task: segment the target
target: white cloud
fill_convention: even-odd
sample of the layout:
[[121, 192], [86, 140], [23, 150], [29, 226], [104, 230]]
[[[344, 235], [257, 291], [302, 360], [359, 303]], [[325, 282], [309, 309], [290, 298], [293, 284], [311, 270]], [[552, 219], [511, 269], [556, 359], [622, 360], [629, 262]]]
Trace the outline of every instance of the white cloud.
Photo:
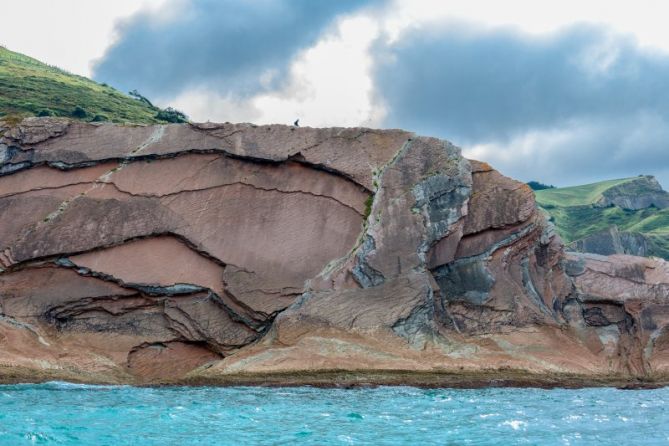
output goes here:
[[379, 33], [379, 27], [371, 17], [360, 15], [342, 19], [333, 30], [325, 36], [313, 47], [302, 52], [292, 64], [288, 81], [281, 89], [257, 95], [243, 101], [200, 90], [192, 90], [173, 98], [160, 98], [157, 102], [164, 105], [170, 104], [186, 111], [192, 119], [204, 121], [251, 121], [261, 123], [280, 123], [289, 124], [299, 117], [302, 125], [313, 126], [379, 126], [384, 114], [372, 104], [373, 85], [369, 72], [372, 60], [369, 54], [370, 46]]
[[[579, 22], [603, 24], [620, 32], [632, 34], [642, 44], [669, 51], [669, 29], [662, 18], [669, 16], [669, 3], [658, 1], [643, 1], [633, 4], [624, 2], [567, 0], [559, 3], [516, 0], [501, 2], [482, 0], [435, 1], [431, 0], [394, 0], [383, 14], [370, 15], [365, 11], [342, 21], [336, 33], [327, 35], [317, 44], [303, 53], [293, 64], [290, 84], [286, 89], [255, 97], [248, 103], [259, 112], [254, 119], [258, 122], [291, 122], [296, 117], [302, 117], [305, 125], [320, 126], [376, 126], [382, 123], [384, 115], [383, 106], [375, 101], [372, 94], [373, 82], [370, 76], [371, 58], [368, 45], [383, 32], [396, 39], [407, 29], [427, 27], [453, 20], [464, 20], [490, 27], [513, 26], [524, 32], [539, 34], [549, 33]], [[617, 59], [617, 49], [612, 45], [602, 45], [581, 56], [595, 72], [605, 71]], [[209, 110], [193, 107], [190, 114], [197, 119], [208, 118], [217, 121], [218, 115], [207, 114]], [[189, 110], [190, 104], [183, 102], [183, 107]], [[234, 115], [226, 112], [228, 119]]]
[[465, 156], [472, 159], [485, 160], [506, 175], [524, 181], [535, 180], [560, 186], [565, 186], [609, 179], [635, 176], [641, 174], [654, 174], [665, 187], [669, 185], [669, 142], [669, 128], [660, 116], [641, 112], [612, 122], [608, 119], [579, 120], [566, 123], [556, 128], [532, 130], [517, 135], [509, 141], [474, 145], [463, 150]]
[[470, 21], [493, 27], [502, 26], [514, 26], [525, 32], [540, 34], [554, 31], [567, 26], [582, 22], [606, 25], [620, 32], [634, 34], [642, 45], [654, 46], [669, 51], [669, 29], [666, 25], [666, 19], [669, 15], [669, 3], [662, 0], [641, 0], [633, 2], [602, 0], [564, 0], [560, 1], [512, 0], [499, 1], [487, 0], [394, 0], [391, 15], [387, 18], [388, 27], [396, 34], [409, 27], [448, 21]]
[[[364, 11], [341, 21], [335, 32], [327, 34], [313, 47], [304, 51], [292, 64], [290, 83], [281, 90], [257, 96], [242, 104], [216, 94], [206, 93], [197, 88], [173, 98], [155, 98], [157, 103], [181, 107], [196, 120], [252, 120], [260, 122], [290, 122], [299, 115], [307, 125], [379, 125], [384, 111], [373, 102], [369, 49], [370, 42], [382, 31], [396, 37], [409, 28], [428, 26], [454, 20], [463, 20], [489, 26], [514, 26], [529, 33], [546, 33], [577, 22], [602, 23], [622, 32], [631, 33], [642, 43], [669, 51], [669, 29], [664, 20], [669, 14], [669, 3], [657, 0], [626, 2], [564, 0], [560, 2], [539, 2], [531, 0], [508, 0], [501, 2], [486, 0], [392, 0], [384, 13]], [[187, 13], [187, 0], [117, 0], [110, 2], [83, 0], [61, 0], [57, 1], [22, 0], [7, 1], [3, 8], [3, 25], [0, 29], [0, 44], [78, 74], [89, 76], [92, 62], [99, 58], [114, 41], [115, 24], [142, 9], [149, 9], [158, 21], [170, 21], [177, 14]], [[603, 68], [615, 57], [615, 49], [602, 48], [600, 53], [594, 55]]]
[[194, 121], [205, 122], [205, 121], [218, 122], [261, 122], [261, 111], [255, 107], [253, 103], [236, 98], [222, 95], [203, 89], [187, 90], [175, 98], [160, 98], [154, 101], [155, 104], [162, 107], [171, 106], [179, 110], [186, 110], [190, 119]]
[[139, 1], [135, 0], [116, 0], [112, 2], [83, 0], [61, 0], [55, 1], [33, 0], [2, 1], [2, 25], [0, 25], [0, 44], [14, 51], [20, 52], [47, 63], [84, 76], [91, 76], [91, 63], [102, 54], [107, 46], [113, 41], [115, 23], [120, 19], [144, 8], [161, 10], [166, 0]]

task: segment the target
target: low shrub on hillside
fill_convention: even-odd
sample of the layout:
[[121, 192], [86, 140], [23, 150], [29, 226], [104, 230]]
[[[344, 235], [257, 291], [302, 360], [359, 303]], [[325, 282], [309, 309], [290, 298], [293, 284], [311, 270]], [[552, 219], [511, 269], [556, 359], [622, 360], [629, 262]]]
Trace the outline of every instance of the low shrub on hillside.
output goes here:
[[171, 107], [167, 107], [167, 108], [159, 111], [155, 116], [156, 119], [167, 122], [172, 123], [183, 123], [188, 122], [188, 118], [184, 113]]
[[96, 114], [91, 121], [92, 122], [104, 122], [109, 121], [109, 119], [106, 115], [100, 114]]
[[536, 181], [529, 181], [527, 184], [531, 189], [536, 190], [554, 189], [555, 187], [556, 186], [550, 185], [549, 185]]
[[88, 114], [84, 108], [80, 106], [77, 105], [73, 110], [71, 113], [72, 117], [80, 119], [82, 119], [86, 118]]

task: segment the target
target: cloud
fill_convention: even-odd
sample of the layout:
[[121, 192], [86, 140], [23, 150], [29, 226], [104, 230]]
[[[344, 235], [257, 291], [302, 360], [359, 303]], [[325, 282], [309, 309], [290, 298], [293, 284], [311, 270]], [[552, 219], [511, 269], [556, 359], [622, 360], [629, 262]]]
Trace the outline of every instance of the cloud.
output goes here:
[[372, 59], [368, 54], [379, 33], [379, 27], [374, 18], [363, 13], [351, 15], [337, 21], [336, 25], [321, 36], [316, 44], [300, 52], [291, 63], [286, 78], [279, 89], [260, 93], [250, 97], [240, 98], [230, 94], [224, 95], [205, 89], [191, 89], [176, 97], [157, 102], [162, 106], [171, 105], [187, 112], [191, 119], [203, 121], [249, 121], [259, 123], [291, 123], [298, 118], [303, 126], [378, 126], [372, 107], [373, 86], [369, 75]]
[[254, 1], [234, 0], [186, 0], [171, 3], [168, 13], [158, 13], [154, 10], [141, 12], [120, 23], [117, 29], [118, 38], [93, 68], [95, 79], [115, 86], [125, 91], [136, 89], [150, 97], [174, 97], [190, 89], [207, 89], [225, 96], [243, 97], [276, 88], [284, 81], [290, 63], [299, 51], [316, 43], [320, 35], [338, 16], [381, 3], [381, 0], [258, 0]]
[[436, 30], [413, 29], [391, 43], [379, 42], [374, 74], [377, 98], [386, 109], [385, 125], [404, 128], [447, 138], [464, 147], [469, 154], [492, 162], [505, 173], [525, 180], [534, 179], [561, 184], [648, 173], [658, 175], [665, 185], [669, 183], [669, 55], [640, 48], [633, 38], [600, 27], [576, 26], [559, 32], [541, 36], [522, 34], [512, 29], [481, 29], [454, 23]]
[[655, 175], [665, 187], [669, 186], [669, 154], [667, 150], [669, 139], [669, 121], [657, 115], [642, 112], [612, 119], [584, 119], [548, 129], [531, 130], [520, 134], [509, 140], [465, 146], [464, 153], [470, 158], [488, 161], [507, 175], [526, 181], [533, 179], [552, 184], [566, 186], [645, 174]]

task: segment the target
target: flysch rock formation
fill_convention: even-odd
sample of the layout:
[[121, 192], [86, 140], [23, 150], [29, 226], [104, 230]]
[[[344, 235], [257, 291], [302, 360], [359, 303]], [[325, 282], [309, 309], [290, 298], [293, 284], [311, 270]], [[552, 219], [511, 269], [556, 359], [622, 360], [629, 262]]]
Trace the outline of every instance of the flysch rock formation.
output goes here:
[[593, 253], [605, 255], [622, 254], [627, 254], [644, 257], [649, 255], [649, 242], [643, 234], [635, 232], [625, 231], [620, 231], [616, 224], [606, 229], [589, 235], [579, 240], [574, 241], [567, 246], [569, 249], [580, 252]]
[[0, 381], [38, 381], [52, 379], [106, 383], [271, 383], [286, 384], [391, 383], [445, 384], [504, 383], [569, 384], [665, 382], [669, 376], [669, 265], [659, 259], [565, 253], [561, 241], [535, 207], [532, 190], [480, 162], [466, 160], [451, 143], [398, 130], [320, 129], [242, 124], [197, 124], [138, 126], [82, 123], [53, 118], [29, 118], [16, 125], [0, 126]]
[[661, 209], [669, 208], [669, 192], [663, 190], [660, 184], [654, 176], [646, 175], [641, 175], [634, 179], [612, 187], [603, 192], [601, 197], [594, 206], [601, 207], [617, 206], [623, 209], [632, 210], [646, 209], [652, 206]]

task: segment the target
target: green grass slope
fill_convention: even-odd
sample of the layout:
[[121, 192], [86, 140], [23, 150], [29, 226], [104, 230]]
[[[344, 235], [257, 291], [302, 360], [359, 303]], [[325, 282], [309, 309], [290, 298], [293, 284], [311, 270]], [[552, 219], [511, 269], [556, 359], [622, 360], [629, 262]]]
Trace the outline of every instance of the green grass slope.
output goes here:
[[654, 254], [669, 260], [669, 209], [664, 209], [649, 217], [644, 219], [628, 228], [629, 231], [642, 233], [649, 239], [655, 250]]
[[[565, 243], [573, 242], [616, 225], [620, 231], [624, 231], [642, 234], [649, 242], [650, 250], [649, 254], [669, 259], [669, 209], [660, 209], [653, 207], [635, 210], [623, 209], [617, 206], [599, 207], [594, 205], [602, 198], [603, 193], [612, 188], [627, 183], [632, 183], [639, 177], [632, 177], [572, 187], [549, 189], [535, 191], [537, 203], [549, 216]], [[630, 188], [634, 190], [635, 184], [629, 184]]]
[[[155, 118], [159, 109], [120, 92], [111, 87], [97, 83], [87, 78], [71, 74], [0, 46], [0, 118], [9, 116], [20, 117], [48, 114], [86, 120], [108, 120], [114, 122], [147, 123], [163, 122]], [[76, 107], [83, 109], [85, 113], [75, 112]]]
[[601, 198], [603, 193], [610, 188], [624, 183], [628, 183], [634, 181], [636, 177], [612, 180], [578, 186], [559, 188], [547, 189], [536, 191], [537, 202], [544, 206], [582, 206], [591, 205]]

